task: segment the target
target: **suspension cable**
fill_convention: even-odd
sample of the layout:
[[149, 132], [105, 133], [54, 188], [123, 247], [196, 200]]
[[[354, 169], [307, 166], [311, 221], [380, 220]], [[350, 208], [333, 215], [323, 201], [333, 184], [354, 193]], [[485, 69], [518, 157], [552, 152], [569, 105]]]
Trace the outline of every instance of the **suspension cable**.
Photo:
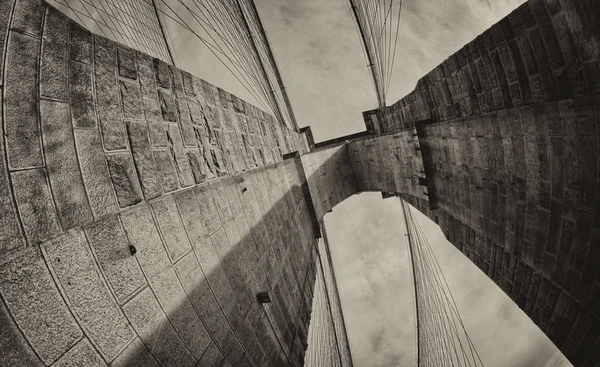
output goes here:
[[411, 208], [401, 199], [405, 225], [408, 238], [408, 246], [412, 264], [415, 295], [415, 310], [417, 330], [417, 366], [483, 367], [483, 363], [467, 331], [446, 278], [423, 230], [418, 221], [414, 218]]

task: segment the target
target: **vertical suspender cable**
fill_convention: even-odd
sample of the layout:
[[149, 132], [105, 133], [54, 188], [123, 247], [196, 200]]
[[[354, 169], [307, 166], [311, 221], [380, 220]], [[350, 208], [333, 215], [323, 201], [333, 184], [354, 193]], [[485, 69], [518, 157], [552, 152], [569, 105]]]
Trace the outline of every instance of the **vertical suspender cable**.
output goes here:
[[356, 8], [355, 0], [349, 0], [353, 14], [359, 27], [361, 38], [365, 47], [365, 51], [375, 86], [378, 102], [379, 108], [385, 107], [385, 101], [382, 99], [380, 83], [379, 79], [376, 75], [373, 62], [371, 53], [371, 49], [365, 37], [362, 24]]
[[263, 76], [267, 83], [267, 85], [270, 90], [271, 97], [273, 101], [276, 110], [275, 112], [280, 123], [285, 123], [282, 112], [275, 96], [275, 93], [267, 72], [263, 63], [260, 57], [260, 54], [248, 22], [243, 8], [241, 4], [240, 0], [236, 0], [236, 3], [239, 9], [241, 16], [243, 22], [250, 39], [253, 50], [256, 54], [258, 59]]
[[159, 27], [161, 31], [169, 56], [171, 60], [172, 65], [177, 66], [174, 59], [169, 43], [168, 43], [163, 24], [159, 15], [159, 11], [156, 4], [155, 0], [150, 0], [152, 1], [152, 5], [155, 11], [158, 22]]
[[256, 5], [254, 0], [248, 0], [252, 8], [262, 39], [265, 43], [267, 52], [272, 66], [275, 72], [276, 77], [285, 103], [287, 107], [290, 118], [294, 128], [297, 132], [299, 130], [295, 116], [287, 93], [285, 85], [282, 78], [273, 53], [263, 24]]
[[412, 240], [410, 227], [408, 222], [406, 206], [405, 202], [401, 198], [401, 202], [404, 218], [408, 241], [408, 247], [410, 255], [411, 261], [411, 265], [413, 276], [414, 286], [415, 308], [416, 330], [416, 340], [417, 362], [417, 367], [421, 366], [420, 365], [420, 350], [419, 339], [420, 335], [419, 314], [419, 306], [417, 290], [417, 280], [415, 266], [415, 261], [414, 257]]

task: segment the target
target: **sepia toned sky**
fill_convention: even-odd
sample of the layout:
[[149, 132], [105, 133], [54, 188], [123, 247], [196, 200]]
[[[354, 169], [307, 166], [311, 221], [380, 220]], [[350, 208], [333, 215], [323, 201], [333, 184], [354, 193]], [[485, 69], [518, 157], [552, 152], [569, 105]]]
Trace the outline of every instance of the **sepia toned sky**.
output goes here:
[[[336, 273], [354, 361], [356, 367], [416, 366], [414, 303], [411, 271], [400, 202], [396, 199], [381, 200], [381, 193], [363, 193], [351, 197], [334, 208], [333, 212], [325, 216], [334, 267]], [[482, 272], [446, 240], [438, 226], [413, 208], [413, 214], [423, 229], [446, 277], [467, 331], [486, 367], [566, 367], [572, 366], [548, 339], [511, 300]]]

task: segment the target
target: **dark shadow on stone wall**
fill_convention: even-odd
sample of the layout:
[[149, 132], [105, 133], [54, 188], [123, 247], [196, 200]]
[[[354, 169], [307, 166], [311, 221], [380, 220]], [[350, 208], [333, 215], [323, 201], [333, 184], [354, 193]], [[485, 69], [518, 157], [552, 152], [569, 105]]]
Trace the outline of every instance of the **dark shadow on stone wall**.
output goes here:
[[[0, 340], [2, 365], [19, 366], [26, 361], [32, 366], [45, 364], [59, 366], [71, 364], [97, 366], [189, 366], [302, 366], [304, 358], [316, 271], [315, 230], [309, 195], [300, 159], [296, 157], [275, 164], [226, 177], [158, 198], [78, 227], [36, 246], [9, 254], [0, 264], [0, 291], [10, 312], [2, 305], [2, 336]], [[257, 301], [256, 293], [268, 290], [272, 303], [262, 305]]]

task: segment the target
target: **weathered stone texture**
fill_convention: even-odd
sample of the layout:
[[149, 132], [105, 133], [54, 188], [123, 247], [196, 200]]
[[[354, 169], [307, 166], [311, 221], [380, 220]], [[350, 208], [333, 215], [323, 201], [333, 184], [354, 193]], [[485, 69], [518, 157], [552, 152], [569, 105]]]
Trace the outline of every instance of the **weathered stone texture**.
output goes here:
[[139, 290], [146, 285], [146, 281], [138, 264], [130, 249], [128, 240], [126, 236], [118, 216], [115, 215], [106, 217], [91, 224], [85, 227], [86, 236], [94, 253], [95, 257], [119, 303], [123, 303], [127, 299], [135, 292]]
[[155, 358], [149, 351], [140, 339], [136, 338], [112, 363], [111, 366], [116, 367], [159, 367], [159, 365]]
[[82, 332], [73, 317], [55, 285], [51, 275], [46, 266], [40, 252], [39, 248], [29, 248], [3, 258], [0, 264], [0, 292], [16, 323], [28, 342], [46, 364], [51, 364], [81, 338]]
[[159, 89], [158, 94], [159, 101], [162, 114], [162, 119], [167, 121], [174, 122], [178, 120], [177, 112], [174, 100], [173, 95], [169, 92]]
[[20, 226], [14, 201], [10, 188], [8, 171], [5, 162], [5, 156], [4, 141], [0, 138], [0, 212], [3, 213], [0, 217], [0, 228], [4, 228], [0, 233], [0, 253], [2, 253], [16, 249], [24, 246], [25, 242], [22, 236]]
[[151, 150], [151, 146], [149, 138], [149, 131], [147, 125], [143, 122], [127, 121], [127, 131], [133, 158], [140, 182], [140, 185], [146, 201], [157, 197], [161, 195], [162, 191], [159, 172], [153, 155]]
[[67, 54], [68, 46], [68, 23], [64, 19], [60, 12], [52, 7], [48, 7], [46, 13], [42, 44], [42, 55], [40, 69], [40, 92], [41, 96], [68, 102], [68, 58]]
[[68, 230], [91, 220], [92, 214], [85, 190], [77, 156], [73, 134], [70, 122], [69, 106], [65, 103], [59, 102], [41, 101], [40, 112], [41, 116], [44, 147], [44, 151], [46, 158], [47, 171], [54, 200], [57, 206], [58, 214], [63, 230]]
[[120, 207], [127, 207], [138, 203], [142, 201], [142, 194], [137, 174], [130, 153], [120, 153], [106, 156], [114, 190]]
[[179, 181], [175, 169], [175, 165], [170, 151], [162, 150], [154, 150], [153, 154], [160, 178], [163, 191], [166, 193], [179, 189]]
[[21, 219], [27, 240], [32, 244], [38, 244], [43, 240], [60, 231], [60, 225], [49, 185], [46, 171], [43, 169], [31, 169], [33, 170], [18, 171], [11, 174], [12, 182], [19, 215]]
[[14, 29], [37, 36], [39, 36], [41, 32], [42, 24], [44, 17], [45, 8], [46, 6], [44, 0], [17, 0], [13, 11], [11, 28]]
[[18, 367], [24, 365], [35, 367], [42, 366], [44, 365], [35, 354], [21, 333], [17, 325], [13, 321], [9, 312], [3, 302], [0, 302], [0, 327], [3, 332], [0, 335], [0, 350], [3, 350], [0, 354], [0, 362], [3, 366], [10, 367]]
[[[292, 337], [291, 323], [296, 319], [298, 298], [285, 292], [299, 292], [291, 259], [311, 247], [313, 223], [305, 215], [310, 197], [298, 189], [289, 198], [284, 192], [293, 189], [287, 178], [291, 166], [281, 164], [283, 154], [306, 150], [302, 138], [263, 112], [227, 92], [163, 62], [90, 33], [41, 0], [18, 0], [9, 31], [9, 17], [14, 1], [0, 1], [0, 43], [7, 43], [1, 50], [4, 123], [0, 125], [5, 139], [0, 139], [0, 258], [0, 344], [11, 352], [0, 354], [0, 365], [86, 365], [269, 366], [282, 365], [273, 355], [289, 355], [292, 342], [280, 344], [272, 335]], [[274, 332], [253, 293], [275, 285]], [[250, 170], [254, 172], [214, 181], [218, 177]], [[255, 194], [253, 188], [267, 181], [270, 187]], [[249, 183], [250, 175], [263, 177], [259, 183]], [[303, 178], [292, 183], [307, 186]], [[303, 230], [285, 230], [299, 224]]]
[[200, 319], [188, 299], [173, 267], [169, 267], [149, 281], [158, 301], [161, 305], [175, 329], [194, 356], [196, 360], [200, 359], [210, 342], [210, 337]]
[[71, 60], [86, 64], [90, 64], [93, 59], [93, 48], [94, 38], [91, 32], [87, 30], [73, 21], [69, 21], [65, 19], [65, 21], [69, 23], [70, 33], [70, 52], [69, 52]]
[[177, 262], [181, 257], [191, 250], [191, 246], [184, 228], [175, 203], [172, 197], [166, 197], [151, 204], [161, 235], [164, 240], [169, 257], [173, 263]]
[[74, 133], [78, 156], [83, 179], [91, 208], [95, 219], [107, 214], [116, 212], [118, 208], [117, 200], [111, 182], [111, 177], [109, 173], [108, 166], [102, 147], [102, 143], [98, 132], [93, 130], [82, 130], [76, 129]]
[[92, 255], [84, 233], [79, 230], [74, 230], [46, 243], [42, 247], [47, 261], [72, 311], [91, 341], [102, 355], [110, 360], [117, 356], [119, 351], [133, 338], [133, 332], [130, 327], [107, 287]]
[[83, 339], [72, 348], [55, 363], [51, 366], [56, 367], [87, 366], [92, 367], [103, 367], [107, 366], [100, 356], [90, 344], [87, 339]]
[[136, 256], [147, 278], [152, 279], [171, 264], [164, 247], [149, 206], [143, 205], [138, 209], [121, 214], [121, 219], [131, 245], [135, 246], [138, 252]]
[[124, 149], [127, 147], [125, 130], [122, 120], [122, 112], [119, 106], [119, 88], [117, 84], [117, 79], [115, 71], [117, 66], [116, 55], [116, 45], [108, 40], [99, 37], [95, 37], [94, 60], [95, 84], [95, 90], [97, 102], [97, 112], [105, 149], [109, 151], [112, 150]]
[[195, 366], [196, 361], [179, 336], [175, 331], [169, 322], [165, 322], [165, 316], [156, 299], [149, 288], [146, 288], [124, 306], [123, 309], [128, 319], [148, 349], [156, 358], [160, 362], [167, 365], [171, 364], [184, 367], [187, 366]]
[[6, 151], [9, 168], [13, 169], [43, 166], [40, 134], [38, 116], [37, 87], [39, 41], [27, 35], [15, 32], [9, 32], [7, 49], [5, 58], [6, 68], [4, 86], [4, 121], [6, 141]]
[[131, 79], [137, 79], [137, 69], [135, 59], [136, 53], [133, 49], [119, 45], [118, 50], [118, 72], [120, 76]]
[[120, 92], [123, 109], [123, 117], [133, 119], [139, 119], [143, 118], [142, 102], [140, 92], [140, 87], [138, 81], [129, 81], [122, 78], [119, 82]]

